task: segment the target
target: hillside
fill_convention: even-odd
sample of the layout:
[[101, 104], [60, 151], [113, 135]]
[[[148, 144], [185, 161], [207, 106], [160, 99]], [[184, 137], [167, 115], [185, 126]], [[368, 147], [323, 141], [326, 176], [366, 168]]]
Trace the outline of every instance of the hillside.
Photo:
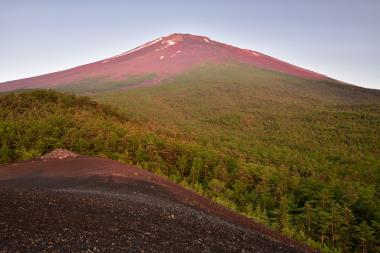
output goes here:
[[[158, 86], [122, 91], [93, 94], [97, 101], [116, 105], [124, 111], [131, 121], [142, 122], [157, 133], [180, 140], [199, 143], [206, 148], [220, 151], [227, 160], [216, 167], [213, 180], [207, 174], [201, 179], [202, 191], [212, 189], [212, 194], [227, 205], [283, 232], [305, 241], [308, 237], [319, 243], [348, 252], [361, 249], [359, 236], [367, 238], [362, 245], [369, 245], [370, 252], [376, 252], [379, 244], [380, 195], [380, 100], [379, 91], [365, 89], [332, 81], [303, 79], [260, 69], [254, 69], [245, 65], [209, 65], [196, 68], [186, 74], [164, 81]], [[326, 246], [321, 246], [322, 250], [327, 252]], [[209, 167], [205, 165], [204, 170], [209, 171]]]
[[[378, 105], [310, 106], [306, 110], [313, 110], [306, 115], [316, 115], [305, 120], [305, 111], [300, 105], [288, 106], [286, 112], [296, 115], [292, 117], [263, 117], [277, 110], [264, 104], [255, 115], [266, 114], [255, 118], [256, 125], [266, 125], [263, 130], [235, 131], [241, 124], [232, 124], [237, 119], [225, 117], [216, 123], [218, 127], [210, 122], [203, 122], [196, 116], [215, 115], [212, 105], [207, 111], [202, 101], [188, 102], [180, 96], [172, 96], [170, 84], [144, 89], [147, 100], [158, 104], [147, 108], [163, 109], [163, 104], [148, 98], [152, 96], [162, 101], [158, 94], [174, 97], [180, 100], [183, 107], [190, 104], [194, 113], [187, 126], [182, 124], [181, 117], [176, 121], [172, 118], [171, 111], [175, 106], [169, 104], [166, 124], [160, 126], [160, 117], [153, 117], [149, 120], [138, 117], [155, 112], [142, 111], [133, 118], [127, 108], [135, 110], [132, 99], [123, 99], [132, 105], [120, 104], [126, 113], [119, 112], [85, 98], [61, 94], [51, 91], [38, 91], [0, 96], [0, 124], [1, 140], [0, 159], [2, 163], [37, 157], [54, 148], [64, 147], [83, 154], [104, 156], [137, 165], [192, 188], [212, 199], [248, 216], [257, 221], [326, 251], [334, 245], [346, 251], [359, 247], [362, 243], [357, 230], [367, 229], [366, 233], [371, 233], [367, 246], [373, 248], [378, 240], [379, 204], [377, 200], [380, 182], [378, 153], [379, 133], [379, 109]], [[293, 125], [296, 130], [287, 134], [280, 129], [281, 124]], [[138, 90], [131, 90], [119, 97], [129, 98], [129, 92], [139, 101]], [[181, 127], [192, 130], [173, 139], [176, 133], [182, 131]], [[230, 112], [233, 104], [231, 96], [228, 104]], [[285, 104], [277, 103], [275, 108], [282, 108]], [[192, 90], [197, 94], [199, 87]], [[314, 121], [319, 123], [313, 129]], [[168, 124], [173, 127], [166, 130]], [[333, 223], [335, 230], [330, 230]]]
[[173, 34], [148, 43], [126, 53], [84, 66], [38, 77], [0, 84], [0, 91], [38, 87], [49, 88], [91, 97], [87, 98], [44, 90], [6, 94], [0, 96], [0, 163], [6, 163], [38, 157], [54, 148], [66, 148], [84, 155], [98, 155], [138, 166], [164, 176], [256, 221], [325, 252], [351, 252], [362, 251], [377, 252], [380, 248], [380, 97], [380, 91], [367, 89], [343, 83], [324, 76], [283, 62], [257, 52], [237, 48], [199, 36]]
[[227, 155], [241, 158], [245, 161], [269, 165], [295, 167], [301, 169], [320, 167], [330, 171], [343, 170], [347, 173], [356, 167], [367, 167], [376, 171], [379, 165], [376, 158], [380, 155], [379, 142], [380, 130], [379, 126], [380, 100], [380, 92], [329, 81], [315, 81], [297, 78], [243, 66], [228, 65], [223, 67], [219, 66], [204, 66], [153, 87], [114, 92], [96, 93], [93, 98], [100, 102], [116, 105], [134, 122], [140, 122], [157, 132], [178, 139], [193, 141], [221, 151]]
[[257, 252], [311, 252], [308, 248], [249, 220], [198, 195], [193, 192], [152, 173], [111, 160], [94, 157], [78, 157], [61, 159], [34, 160], [0, 167], [0, 201], [1, 207], [0, 251], [18, 251], [39, 252], [45, 250], [53, 252], [81, 251], [92, 252], [126, 251], [131, 252], [232, 252], [240, 251]]

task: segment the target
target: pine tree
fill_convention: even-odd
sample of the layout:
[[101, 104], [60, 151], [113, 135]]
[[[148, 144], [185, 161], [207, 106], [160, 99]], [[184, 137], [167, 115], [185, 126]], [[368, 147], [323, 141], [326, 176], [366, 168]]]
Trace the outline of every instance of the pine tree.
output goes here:
[[328, 238], [328, 235], [330, 231], [331, 221], [331, 217], [330, 213], [329, 213], [322, 208], [318, 208], [317, 214], [318, 220], [315, 222], [317, 222], [316, 226], [317, 225], [321, 243], [323, 244], [326, 243], [326, 238]]
[[214, 177], [219, 180], [227, 183], [229, 180], [230, 175], [229, 174], [227, 169], [223, 162], [222, 161], [214, 168], [213, 175]]
[[355, 217], [352, 212], [348, 207], [344, 206], [345, 207], [340, 207], [340, 223], [336, 230], [338, 230], [340, 235], [339, 242], [337, 245], [338, 246], [345, 252], [351, 251], [350, 250], [352, 246], [352, 235], [353, 225], [355, 221]]
[[313, 209], [309, 202], [307, 202], [304, 207], [306, 219], [307, 233], [310, 237], [311, 232], [311, 228], [313, 216]]
[[4, 142], [1, 148], [0, 149], [0, 163], [8, 163], [12, 161], [11, 152], [11, 151], [8, 146], [7, 143]]
[[203, 165], [202, 164], [202, 160], [199, 158], [197, 157], [193, 159], [191, 171], [191, 184], [193, 185], [197, 182], [198, 182], [200, 171]]
[[178, 168], [180, 172], [181, 180], [183, 180], [184, 176], [185, 170], [187, 166], [188, 161], [186, 156], [184, 155], [180, 155], [182, 156], [177, 157], [177, 161], [176, 163]]
[[359, 239], [361, 251], [363, 253], [367, 253], [368, 251], [369, 246], [375, 241], [375, 235], [374, 237], [375, 232], [373, 228], [372, 227], [368, 225], [366, 221], [364, 221], [359, 224], [360, 225], [355, 226], [355, 236], [358, 241]]
[[288, 235], [292, 236], [293, 235], [293, 231], [291, 218], [289, 212], [290, 211], [289, 202], [288, 198], [286, 196], [282, 196], [281, 201], [280, 199], [280, 204], [278, 212], [278, 222], [282, 231]]

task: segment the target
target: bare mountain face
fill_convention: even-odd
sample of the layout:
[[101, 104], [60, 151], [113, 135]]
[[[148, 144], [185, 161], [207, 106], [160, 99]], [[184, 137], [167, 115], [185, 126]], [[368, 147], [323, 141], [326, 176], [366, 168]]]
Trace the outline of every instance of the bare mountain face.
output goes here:
[[314, 80], [321, 80], [328, 79], [326, 76], [292, 65], [256, 51], [242, 49], [229, 45], [214, 41], [206, 37], [187, 34], [172, 34], [172, 35], [154, 40], [136, 48], [126, 52], [103, 60], [66, 70], [39, 76], [7, 82], [0, 84], [0, 91], [9, 91], [19, 89], [44, 88], [52, 88], [59, 87], [88, 80], [95, 80], [100, 79], [110, 81], [121, 81], [126, 80], [131, 77], [150, 74], [150, 76], [136, 81], [137, 86], [142, 85], [151, 85], [156, 84], [166, 78], [183, 73], [201, 64], [210, 63], [214, 64], [233, 63], [242, 63], [265, 69]]

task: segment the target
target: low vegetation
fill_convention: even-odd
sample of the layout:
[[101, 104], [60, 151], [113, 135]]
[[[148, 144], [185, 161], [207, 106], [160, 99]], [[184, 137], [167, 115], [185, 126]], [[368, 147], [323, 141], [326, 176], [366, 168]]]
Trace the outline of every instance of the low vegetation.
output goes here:
[[68, 84], [63, 85], [56, 88], [57, 90], [65, 92], [65, 91], [69, 91], [73, 93], [85, 95], [91, 95], [104, 92], [123, 89], [134, 86], [141, 83], [148, 82], [156, 76], [153, 74], [148, 74], [146, 75], [137, 75], [129, 76], [125, 79], [117, 81], [109, 81], [106, 77], [102, 78], [93, 78], [82, 80]]
[[311, 81], [254, 69], [247, 70], [245, 66], [231, 67], [221, 68], [207, 67], [165, 82], [160, 86], [123, 91], [98, 93], [93, 99], [112, 106], [100, 104], [88, 98], [48, 91], [35, 91], [17, 94], [8, 94], [0, 97], [0, 162], [4, 163], [37, 157], [55, 148], [66, 148], [85, 155], [100, 155], [137, 165], [165, 176], [277, 230], [326, 252], [344, 252], [361, 251], [376, 252], [380, 250], [380, 169], [380, 101], [378, 93], [329, 81]]

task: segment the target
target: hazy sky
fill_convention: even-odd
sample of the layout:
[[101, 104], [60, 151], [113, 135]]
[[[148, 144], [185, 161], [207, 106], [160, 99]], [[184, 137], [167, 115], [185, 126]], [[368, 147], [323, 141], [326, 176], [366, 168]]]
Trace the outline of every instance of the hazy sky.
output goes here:
[[175, 32], [196, 34], [208, 36], [213, 39], [240, 47], [259, 51], [294, 64], [329, 76], [344, 81], [362, 86], [380, 89], [380, 0], [280, 0], [276, 1], [232, 0], [176, 0], [101, 1], [91, 0], [56, 0], [34, 1], [0, 0], [0, 82], [57, 71], [109, 57], [131, 49], [146, 42]]

